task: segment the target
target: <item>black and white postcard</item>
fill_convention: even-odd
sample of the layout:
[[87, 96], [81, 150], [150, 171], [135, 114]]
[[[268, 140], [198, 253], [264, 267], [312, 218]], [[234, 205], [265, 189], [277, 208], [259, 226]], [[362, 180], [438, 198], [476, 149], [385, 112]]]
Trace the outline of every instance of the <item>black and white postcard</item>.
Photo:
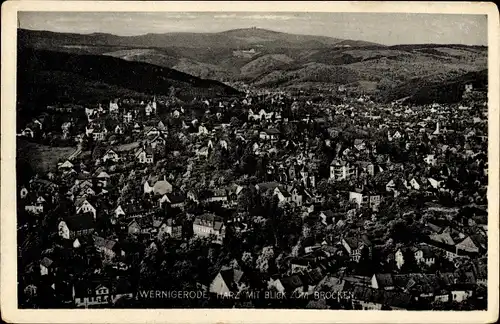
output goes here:
[[490, 322], [498, 318], [498, 108], [498, 10], [493, 3], [205, 2], [111, 2], [7, 1], [2, 7], [2, 282], [2, 312], [7, 322], [239, 322]]

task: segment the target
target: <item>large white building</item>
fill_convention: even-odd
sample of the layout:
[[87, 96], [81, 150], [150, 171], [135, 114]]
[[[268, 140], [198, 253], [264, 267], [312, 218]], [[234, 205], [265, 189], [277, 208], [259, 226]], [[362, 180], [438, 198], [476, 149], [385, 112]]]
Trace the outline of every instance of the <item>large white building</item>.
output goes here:
[[334, 181], [338, 181], [347, 180], [353, 177], [357, 176], [357, 170], [356, 166], [350, 164], [349, 162], [337, 160], [333, 160], [330, 166], [330, 180]]

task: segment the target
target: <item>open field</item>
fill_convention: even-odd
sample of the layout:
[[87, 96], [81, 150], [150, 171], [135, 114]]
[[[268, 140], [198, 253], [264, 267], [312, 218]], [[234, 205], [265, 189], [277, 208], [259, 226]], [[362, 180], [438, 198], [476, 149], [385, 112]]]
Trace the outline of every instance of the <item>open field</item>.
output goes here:
[[59, 161], [65, 159], [75, 151], [77, 147], [53, 147], [27, 141], [23, 139], [17, 139], [17, 161], [23, 163], [27, 163], [30, 165], [34, 172], [44, 172], [44, 173], [55, 170]]

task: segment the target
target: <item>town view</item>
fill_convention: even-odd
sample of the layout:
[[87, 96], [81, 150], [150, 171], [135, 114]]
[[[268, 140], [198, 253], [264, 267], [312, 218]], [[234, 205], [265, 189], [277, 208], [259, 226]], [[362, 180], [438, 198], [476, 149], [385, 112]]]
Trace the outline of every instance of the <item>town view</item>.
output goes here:
[[[17, 68], [17, 186], [18, 304], [20, 308], [257, 308], [356, 310], [485, 310], [487, 305], [488, 165], [487, 44], [461, 41], [459, 32], [449, 31], [456, 39], [444, 44], [434, 41], [383, 42], [375, 38], [321, 34], [279, 29], [280, 24], [309, 24], [304, 15], [257, 18], [247, 13], [227, 14], [219, 19], [212, 14], [178, 13], [177, 22], [200, 20], [199, 30], [184, 32], [151, 29], [128, 35], [120, 33], [120, 22], [127, 21], [124, 13], [111, 17], [109, 30], [50, 29], [69, 16], [72, 26], [102, 20], [101, 13], [25, 13], [19, 15]], [[277, 22], [275, 26], [205, 29], [203, 23], [218, 20], [243, 24], [245, 19]], [[142, 26], [162, 15], [128, 14]], [[486, 18], [471, 15], [477, 26], [486, 26]], [[418, 16], [395, 20], [418, 22]], [[318, 16], [325, 24], [333, 18]]]

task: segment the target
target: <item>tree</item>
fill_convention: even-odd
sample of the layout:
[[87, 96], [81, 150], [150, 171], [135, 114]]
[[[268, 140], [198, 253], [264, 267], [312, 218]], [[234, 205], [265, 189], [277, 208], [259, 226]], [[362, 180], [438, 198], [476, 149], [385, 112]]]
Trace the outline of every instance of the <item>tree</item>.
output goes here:
[[330, 185], [326, 179], [321, 179], [321, 180], [317, 182], [316, 187], [317, 191], [321, 194], [326, 195], [328, 192], [329, 194], [330, 186]]
[[83, 152], [84, 151], [92, 151], [95, 145], [95, 143], [93, 139], [93, 137], [85, 135], [81, 144]]
[[234, 117], [231, 117], [230, 123], [231, 127], [237, 127], [241, 126], [241, 122], [240, 121], [237, 117], [233, 116]]
[[414, 253], [409, 249], [405, 249], [403, 252], [404, 263], [402, 267], [401, 266], [401, 271], [405, 273], [410, 273], [419, 272], [419, 268], [417, 262], [416, 262]]
[[257, 259], [256, 262], [256, 267], [259, 271], [263, 273], [267, 273], [269, 269], [269, 262], [274, 256], [274, 250], [272, 246], [267, 246], [262, 249], [261, 253]]
[[254, 155], [252, 151], [252, 147], [249, 145], [245, 150], [240, 160], [241, 169], [244, 174], [253, 175], [255, 174], [256, 170], [256, 160]]
[[245, 251], [243, 254], [241, 259], [243, 263], [244, 264], [250, 267], [254, 267], [253, 266], [254, 259], [253, 256], [251, 252]]
[[239, 210], [248, 212], [254, 204], [254, 197], [253, 193], [250, 189], [246, 188], [247, 189], [242, 190], [238, 198], [238, 208]]
[[299, 240], [296, 245], [292, 247], [292, 250], [290, 255], [293, 257], [297, 257], [299, 254], [302, 247], [301, 241]]

